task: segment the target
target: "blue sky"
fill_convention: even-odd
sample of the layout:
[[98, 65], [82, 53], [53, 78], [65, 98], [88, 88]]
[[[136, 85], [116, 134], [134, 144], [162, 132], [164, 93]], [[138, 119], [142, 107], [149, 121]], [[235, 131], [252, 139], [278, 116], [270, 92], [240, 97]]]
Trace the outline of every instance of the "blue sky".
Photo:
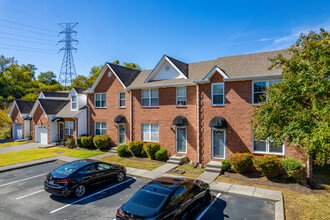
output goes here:
[[59, 39], [58, 34], [61, 30], [59, 22], [79, 22], [76, 28], [79, 34], [75, 37], [79, 40], [78, 50], [74, 55], [77, 73], [81, 75], [88, 75], [91, 66], [103, 64], [107, 61], [119, 60], [123, 62], [132, 62], [137, 63], [145, 69], [153, 68], [164, 53], [187, 63], [215, 59], [219, 57], [281, 49], [289, 47], [298, 37], [301, 32], [323, 28], [330, 29], [330, 0], [298, 1], [221, 1], [192, 1], [167, 0], [162, 1], [152, 0], [115, 0], [0, 0], [0, 53], [8, 57], [14, 56], [20, 63], [36, 65], [38, 74], [45, 71], [54, 71], [58, 76], [61, 66], [63, 53], [57, 53], [61, 45], [56, 45]]

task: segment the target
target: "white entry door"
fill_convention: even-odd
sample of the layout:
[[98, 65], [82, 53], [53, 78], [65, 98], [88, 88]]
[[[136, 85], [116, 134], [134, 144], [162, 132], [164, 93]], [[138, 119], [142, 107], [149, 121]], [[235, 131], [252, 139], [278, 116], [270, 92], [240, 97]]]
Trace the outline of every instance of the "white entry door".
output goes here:
[[125, 144], [126, 140], [125, 141], [126, 137], [126, 131], [125, 124], [119, 124], [118, 127], [118, 142], [119, 146], [121, 144]]
[[44, 144], [48, 144], [47, 130], [47, 126], [42, 126], [38, 125], [40, 126], [36, 126], [36, 136], [35, 140], [36, 140], [35, 142]]
[[181, 153], [187, 153], [187, 128], [185, 127], [177, 127], [176, 130], [176, 152]]
[[13, 138], [16, 139], [22, 139], [22, 124], [17, 123], [13, 123]]

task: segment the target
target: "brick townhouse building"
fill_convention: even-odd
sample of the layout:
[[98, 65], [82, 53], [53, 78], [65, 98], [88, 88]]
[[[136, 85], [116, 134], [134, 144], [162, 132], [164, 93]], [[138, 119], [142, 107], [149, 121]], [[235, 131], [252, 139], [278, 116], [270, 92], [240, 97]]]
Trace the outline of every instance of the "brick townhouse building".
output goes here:
[[[213, 60], [191, 63], [186, 63], [165, 55], [160, 60], [153, 69], [140, 71], [112, 64], [106, 63], [91, 88], [87, 89], [74, 88], [66, 93], [65, 97], [46, 97], [42, 93], [29, 114], [32, 121], [33, 138], [36, 142], [40, 142], [40, 132], [36, 132], [40, 128], [47, 137], [47, 143], [61, 139], [74, 138], [83, 134], [91, 134], [95, 135], [106, 134], [110, 136], [113, 145], [117, 145], [141, 140], [145, 142], [159, 142], [162, 147], [166, 147], [170, 155], [179, 154], [186, 155], [189, 160], [205, 165], [210, 161], [227, 159], [236, 152], [250, 152], [256, 156], [268, 154], [291, 156], [301, 160], [308, 166], [306, 154], [293, 147], [281, 146], [274, 146], [271, 140], [255, 141], [253, 134], [251, 123], [253, 108], [259, 104], [261, 96], [267, 97], [266, 91], [272, 84], [281, 80], [282, 69], [269, 69], [271, 63], [268, 58], [274, 58], [279, 52], [285, 56], [291, 56], [287, 50], [275, 51], [218, 58]], [[52, 96], [64, 96], [55, 93]], [[57, 105], [56, 109], [48, 107]]]

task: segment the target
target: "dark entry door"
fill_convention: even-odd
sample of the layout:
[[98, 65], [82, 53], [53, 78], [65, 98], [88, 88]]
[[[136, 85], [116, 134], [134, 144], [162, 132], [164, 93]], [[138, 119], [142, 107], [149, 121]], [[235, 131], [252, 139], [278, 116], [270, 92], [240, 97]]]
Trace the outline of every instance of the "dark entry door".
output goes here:
[[60, 122], [62, 123], [59, 123], [59, 139], [62, 140], [64, 139], [64, 123]]

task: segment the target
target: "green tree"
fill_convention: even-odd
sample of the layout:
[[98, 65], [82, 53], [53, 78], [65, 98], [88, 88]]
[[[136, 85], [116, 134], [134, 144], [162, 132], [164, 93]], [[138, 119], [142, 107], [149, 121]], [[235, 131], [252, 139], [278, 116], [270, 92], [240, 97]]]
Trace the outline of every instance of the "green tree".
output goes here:
[[78, 76], [73, 82], [72, 86], [74, 87], [78, 87], [85, 88], [89, 87], [88, 84], [88, 78], [84, 76], [80, 75], [78, 75]]
[[268, 98], [255, 108], [252, 120], [252, 124], [255, 137], [259, 140], [268, 137], [276, 142], [275, 144], [283, 143], [283, 139], [292, 147], [302, 148], [309, 155], [313, 157], [315, 162], [319, 164], [330, 163], [330, 82], [329, 78], [330, 74], [330, 34], [321, 28], [320, 32], [311, 32], [306, 35], [302, 33], [296, 43], [288, 49], [293, 54], [289, 59], [281, 55], [271, 60], [273, 63], [271, 68], [278, 67], [283, 68], [283, 81], [272, 85], [268, 91]]
[[0, 58], [0, 78], [1, 78], [3, 74], [7, 69], [9, 66], [17, 62], [14, 59], [14, 57], [8, 58], [7, 58], [3, 55], [1, 55]]
[[33, 101], [37, 100], [38, 99], [38, 95], [34, 93], [30, 93], [28, 94], [27, 94], [21, 98], [22, 100]]
[[8, 115], [9, 108], [7, 108], [3, 110], [0, 109], [0, 139], [10, 138], [11, 132], [11, 120]]
[[41, 72], [39, 76], [38, 77], [38, 81], [42, 83], [47, 85], [51, 85], [58, 84], [58, 82], [56, 80], [56, 76], [52, 71], [48, 71], [46, 72]]

